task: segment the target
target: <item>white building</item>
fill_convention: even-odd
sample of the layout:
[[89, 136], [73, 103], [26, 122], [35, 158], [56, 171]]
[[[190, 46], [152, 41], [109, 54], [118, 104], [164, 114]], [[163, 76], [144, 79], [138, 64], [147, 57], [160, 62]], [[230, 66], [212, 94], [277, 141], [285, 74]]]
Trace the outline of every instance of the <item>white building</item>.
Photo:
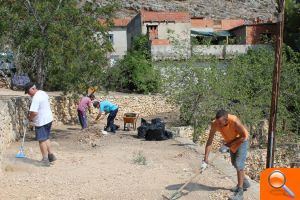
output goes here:
[[188, 12], [171, 12], [167, 11], [161, 12], [147, 11], [143, 10], [139, 13], [142, 29], [142, 34], [147, 34], [151, 43], [151, 52], [153, 60], [174, 59], [186, 58], [190, 57], [191, 53], [190, 46], [190, 35], [191, 21], [190, 16]]
[[[129, 17], [124, 19], [113, 19], [113, 26], [108, 33], [109, 35], [109, 39], [111, 43], [113, 48], [113, 52], [111, 52], [108, 56], [110, 59], [111, 65], [112, 65], [118, 60], [122, 58], [127, 52], [129, 48], [127, 41], [127, 26], [130, 21]], [[105, 21], [100, 19], [100, 23], [105, 23]]]

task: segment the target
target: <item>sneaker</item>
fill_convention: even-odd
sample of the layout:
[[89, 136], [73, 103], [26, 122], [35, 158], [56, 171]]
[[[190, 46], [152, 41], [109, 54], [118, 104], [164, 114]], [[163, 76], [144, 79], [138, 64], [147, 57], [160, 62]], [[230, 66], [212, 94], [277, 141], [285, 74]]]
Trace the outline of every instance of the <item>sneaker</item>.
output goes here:
[[[250, 187], [250, 183], [248, 179], [244, 179], [243, 187], [243, 191], [248, 191], [246, 190]], [[230, 189], [231, 192], [237, 192], [239, 188], [238, 186], [233, 187], [235, 188]]]
[[57, 160], [57, 159], [54, 154], [48, 154], [48, 159], [50, 163], [51, 163]]
[[43, 158], [41, 161], [41, 165], [47, 167], [51, 166], [50, 165], [49, 159], [47, 158]]
[[229, 200], [243, 200], [243, 192], [244, 194], [243, 188], [238, 188], [237, 192], [233, 193], [235, 194], [230, 197], [229, 196]]
[[117, 130], [121, 127], [118, 125], [114, 125], [116, 126], [116, 130]]

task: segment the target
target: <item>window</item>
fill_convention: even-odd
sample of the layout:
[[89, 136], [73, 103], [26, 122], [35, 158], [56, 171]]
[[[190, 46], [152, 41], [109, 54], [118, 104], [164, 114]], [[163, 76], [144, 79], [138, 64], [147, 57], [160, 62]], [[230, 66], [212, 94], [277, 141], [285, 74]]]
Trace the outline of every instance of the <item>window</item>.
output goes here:
[[113, 34], [109, 34], [109, 41], [113, 44], [114, 43], [114, 39]]
[[158, 26], [156, 25], [147, 25], [147, 33], [149, 37], [150, 40], [157, 39], [158, 39]]
[[272, 34], [270, 33], [261, 33], [260, 36], [260, 42], [263, 44], [269, 44], [273, 42], [272, 39]]

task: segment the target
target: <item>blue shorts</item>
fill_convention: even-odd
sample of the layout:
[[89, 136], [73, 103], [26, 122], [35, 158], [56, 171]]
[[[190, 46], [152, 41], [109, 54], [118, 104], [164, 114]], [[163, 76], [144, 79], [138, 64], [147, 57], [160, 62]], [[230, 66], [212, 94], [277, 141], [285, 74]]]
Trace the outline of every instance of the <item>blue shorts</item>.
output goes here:
[[247, 156], [248, 141], [244, 141], [239, 147], [237, 151], [234, 153], [230, 151], [231, 161], [232, 165], [239, 171], [244, 169], [245, 167], [245, 163]]
[[47, 124], [39, 127], [35, 127], [36, 139], [36, 140], [41, 142], [49, 139], [52, 123], [53, 122], [51, 122]]

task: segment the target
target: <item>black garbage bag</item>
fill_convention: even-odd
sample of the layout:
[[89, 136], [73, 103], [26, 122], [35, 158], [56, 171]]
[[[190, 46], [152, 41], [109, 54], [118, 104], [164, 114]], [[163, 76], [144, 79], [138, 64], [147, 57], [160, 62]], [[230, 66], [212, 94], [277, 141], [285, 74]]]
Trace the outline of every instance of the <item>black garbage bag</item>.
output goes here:
[[160, 118], [155, 118], [151, 120], [151, 124], [159, 124], [164, 123], [162, 119]]
[[137, 128], [138, 132], [138, 138], [145, 138], [146, 134], [146, 132], [148, 128], [147, 126], [141, 126]]
[[151, 124], [149, 123], [145, 120], [145, 119], [141, 118], [141, 126], [149, 126]]
[[145, 119], [141, 118], [141, 126], [137, 128], [138, 132], [138, 138], [145, 138], [146, 134], [146, 132], [148, 129], [148, 128], [151, 124], [146, 121]]
[[148, 123], [145, 119], [141, 119], [141, 125], [142, 126], [138, 127], [138, 137], [140, 138], [144, 138], [149, 141], [157, 141], [169, 139], [173, 137], [173, 136], [172, 132], [168, 131], [165, 130], [165, 124], [162, 119], [158, 118], [156, 118], [151, 120], [151, 123]]
[[173, 133], [171, 131], [165, 130], [165, 135], [168, 139], [172, 139], [173, 137]]
[[161, 123], [157, 123], [159, 124], [151, 124], [146, 132], [145, 139], [149, 141], [157, 140], [157, 141], [161, 140], [165, 140], [168, 139], [165, 135], [165, 131], [163, 127], [162, 128]]

